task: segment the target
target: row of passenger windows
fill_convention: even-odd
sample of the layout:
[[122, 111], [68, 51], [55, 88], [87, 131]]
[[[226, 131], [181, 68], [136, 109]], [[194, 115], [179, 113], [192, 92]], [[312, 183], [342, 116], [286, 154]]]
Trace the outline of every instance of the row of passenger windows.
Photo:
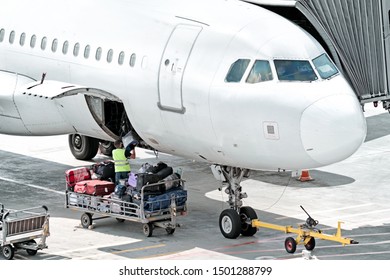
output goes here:
[[[103, 55], [103, 49], [100, 47], [96, 48], [93, 53], [90, 45], [86, 45], [82, 50], [80, 43], [75, 43], [72, 47], [68, 41], [64, 41], [60, 47], [58, 39], [53, 39], [50, 43], [47, 37], [43, 37], [39, 42], [41, 50], [46, 50], [49, 43], [51, 44], [50, 48], [53, 53], [57, 53], [59, 46], [63, 54], [65, 55], [71, 52], [76, 57], [82, 54], [86, 60], [92, 55], [93, 55], [97, 61], [100, 61], [104, 55], [107, 62], [110, 63], [114, 60], [114, 50], [110, 49], [105, 53]], [[37, 46], [37, 36], [33, 35], [30, 37], [28, 42], [26, 42], [27, 38], [26, 33], [21, 33], [19, 40], [19, 45], [24, 46], [28, 43], [32, 49]], [[125, 52], [121, 51], [118, 55], [117, 60], [118, 64], [123, 65], [125, 61]], [[14, 44], [17, 39], [15, 31], [11, 31], [8, 40], [10, 44]], [[134, 53], [130, 55], [129, 64], [132, 67], [134, 67], [136, 60], [136, 54]], [[5, 30], [1, 28], [0, 33], [0, 43], [4, 41], [5, 37]]]
[[[317, 75], [314, 70], [311, 64], [308, 60], [280, 60], [277, 59], [273, 60], [277, 76], [280, 81], [313, 81], [318, 79]], [[248, 83], [256, 83], [273, 80], [274, 78], [272, 71], [270, 62], [266, 60], [255, 60], [251, 69], [245, 80]], [[314, 66], [318, 73], [322, 79], [328, 79], [339, 73], [336, 67], [325, 53], [312, 60]], [[242, 79], [250, 63], [250, 59], [237, 59], [231, 66], [226, 76], [225, 81], [228, 82], [240, 82]]]

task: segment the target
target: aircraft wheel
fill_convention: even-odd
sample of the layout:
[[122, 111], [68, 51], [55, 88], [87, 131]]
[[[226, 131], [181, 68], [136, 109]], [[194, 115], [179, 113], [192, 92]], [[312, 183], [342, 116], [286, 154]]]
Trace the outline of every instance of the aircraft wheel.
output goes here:
[[241, 229], [241, 223], [239, 214], [234, 210], [232, 209], [226, 209], [220, 214], [219, 221], [220, 231], [225, 238], [231, 239], [235, 239], [240, 235]]
[[[253, 208], [249, 207], [241, 207], [240, 209], [241, 229], [241, 234], [244, 236], [252, 236], [257, 232], [257, 228], [256, 227], [252, 227], [251, 222], [252, 220], [257, 219], [257, 215]], [[248, 223], [248, 221], [249, 219], [250, 223]]]
[[292, 254], [295, 253], [297, 244], [294, 238], [290, 237], [288, 237], [287, 239], [286, 237], [285, 244], [285, 248], [287, 252]]
[[112, 156], [112, 151], [115, 149], [114, 144], [113, 142], [107, 141], [101, 141], [99, 145], [99, 149], [103, 155], [104, 154], [106, 156]]
[[14, 256], [14, 248], [10, 245], [6, 245], [1, 248], [1, 249], [3, 257], [7, 260], [11, 260]]
[[92, 225], [92, 215], [89, 213], [83, 213], [81, 217], [81, 224], [83, 228], [90, 228], [88, 227]]
[[72, 153], [75, 158], [81, 160], [89, 160], [96, 156], [98, 150], [99, 144], [99, 140], [91, 137], [85, 136], [78, 134], [73, 134], [69, 135], [68, 140], [69, 146]]
[[172, 235], [175, 231], [175, 228], [169, 228], [169, 227], [165, 229], [168, 235]]
[[312, 251], [315, 247], [316, 244], [315, 241], [314, 237], [310, 237], [310, 238], [309, 242], [304, 245], [307, 250]]

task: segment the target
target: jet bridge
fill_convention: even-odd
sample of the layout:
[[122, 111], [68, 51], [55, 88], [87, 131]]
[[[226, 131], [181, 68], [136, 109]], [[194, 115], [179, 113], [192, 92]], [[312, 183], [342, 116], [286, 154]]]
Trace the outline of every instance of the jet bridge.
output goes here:
[[361, 103], [375, 102], [382, 101], [385, 109], [390, 110], [390, 98], [389, 94], [390, 82], [389, 76], [390, 56], [390, 0], [384, 0], [299, 0], [295, 1], [287, 0], [244, 0], [266, 8], [283, 16], [299, 25], [313, 35], [323, 46], [353, 87]]

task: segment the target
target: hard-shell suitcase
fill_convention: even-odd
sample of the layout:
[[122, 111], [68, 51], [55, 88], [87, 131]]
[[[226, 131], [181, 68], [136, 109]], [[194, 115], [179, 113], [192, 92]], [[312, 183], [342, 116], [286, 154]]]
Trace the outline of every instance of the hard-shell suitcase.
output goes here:
[[144, 173], [138, 173], [137, 178], [137, 185], [136, 187], [137, 191], [141, 191], [142, 187], [148, 184], [152, 184], [156, 183], [160, 180], [160, 176], [156, 175], [158, 174]]
[[91, 175], [89, 169], [86, 167], [79, 167], [77, 168], [70, 169], [66, 171], [65, 171], [67, 187], [70, 189], [72, 189], [75, 185], [78, 182], [91, 179]]
[[107, 181], [97, 180], [87, 180], [85, 181], [77, 182], [74, 188], [74, 192], [81, 193], [89, 194], [92, 195], [101, 196], [105, 195], [110, 194], [115, 191], [115, 184], [111, 182]]

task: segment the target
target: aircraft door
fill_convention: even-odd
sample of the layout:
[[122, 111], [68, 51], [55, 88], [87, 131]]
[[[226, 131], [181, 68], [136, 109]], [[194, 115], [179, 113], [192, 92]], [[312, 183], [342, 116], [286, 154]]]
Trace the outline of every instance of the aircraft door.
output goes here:
[[163, 110], [167, 110], [180, 113], [184, 113], [185, 109], [183, 105], [182, 94], [182, 87], [183, 75], [194, 44], [202, 28], [198, 26], [180, 24], [175, 27], [168, 41], [163, 54], [160, 66], [159, 75], [159, 101], [158, 106]]

